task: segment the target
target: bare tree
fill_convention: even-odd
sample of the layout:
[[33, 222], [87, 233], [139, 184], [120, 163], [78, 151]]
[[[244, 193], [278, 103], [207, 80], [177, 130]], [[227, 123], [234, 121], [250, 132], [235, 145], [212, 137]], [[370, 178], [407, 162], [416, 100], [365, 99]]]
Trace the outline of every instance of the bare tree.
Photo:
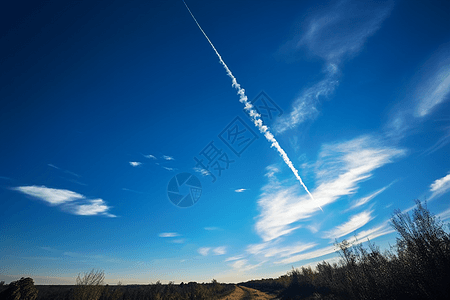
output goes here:
[[104, 277], [105, 279], [104, 271], [92, 269], [90, 272], [81, 274], [78, 275], [76, 281], [76, 287], [74, 291], [74, 296], [75, 300], [96, 300], [100, 299], [104, 289]]

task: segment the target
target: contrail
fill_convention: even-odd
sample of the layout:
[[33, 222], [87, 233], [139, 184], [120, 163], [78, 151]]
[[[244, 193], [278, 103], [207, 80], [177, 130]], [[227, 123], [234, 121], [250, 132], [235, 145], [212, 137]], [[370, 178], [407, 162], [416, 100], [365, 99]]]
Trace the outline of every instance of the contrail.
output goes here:
[[[235, 77], [230, 70], [215, 47], [202, 28], [191, 11], [187, 5], [184, 0], [183, 2], [193, 19], [211, 46], [215, 52], [226, 71], [228, 76], [232, 79], [232, 86], [236, 89], [239, 96], [239, 101], [245, 105], [245, 109], [250, 116], [254, 124], [265, 137], [268, 141], [272, 143], [270, 147], [275, 147], [284, 161], [292, 171], [305, 190], [314, 202], [315, 200], [302, 180], [298, 173], [297, 169], [293, 165], [286, 153], [281, 147], [267, 126], [263, 124], [263, 122], [259, 113], [253, 109], [253, 105], [249, 102], [244, 90], [237, 81]], [[320, 205], [318, 207], [323, 211]]]

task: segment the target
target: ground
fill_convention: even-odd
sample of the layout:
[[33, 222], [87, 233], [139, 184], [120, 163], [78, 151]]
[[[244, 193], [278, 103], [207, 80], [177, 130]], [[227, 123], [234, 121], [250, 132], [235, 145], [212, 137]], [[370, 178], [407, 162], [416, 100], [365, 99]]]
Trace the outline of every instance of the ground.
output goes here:
[[236, 286], [234, 292], [227, 296], [226, 296], [220, 300], [274, 300], [278, 299], [273, 295], [270, 295], [257, 290], [245, 287], [240, 286]]

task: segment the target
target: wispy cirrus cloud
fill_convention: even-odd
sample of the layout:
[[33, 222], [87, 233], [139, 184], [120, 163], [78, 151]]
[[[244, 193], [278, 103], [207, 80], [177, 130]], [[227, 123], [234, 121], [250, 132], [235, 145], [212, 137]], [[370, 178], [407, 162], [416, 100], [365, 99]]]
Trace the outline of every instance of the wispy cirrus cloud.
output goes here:
[[229, 257], [225, 260], [225, 262], [232, 261], [240, 260], [246, 256], [243, 255], [239, 255], [235, 256]]
[[147, 155], [142, 155], [145, 157], [149, 159], [157, 160], [155, 159], [157, 159], [156, 156], [149, 154]]
[[212, 249], [209, 247], [202, 247], [198, 249], [197, 252], [203, 256], [207, 256], [209, 252]]
[[204, 227], [204, 229], [208, 231], [213, 231], [218, 230], [221, 228], [215, 227]]
[[429, 199], [430, 200], [431, 200], [436, 197], [440, 196], [450, 191], [450, 173], [445, 176], [441, 178], [434, 181], [430, 186], [430, 190], [432, 194]]
[[339, 63], [346, 56], [352, 56], [359, 52], [368, 38], [376, 32], [380, 28], [382, 23], [390, 13], [393, 7], [393, 1], [365, 1], [364, 3], [347, 1], [340, 1], [332, 5], [317, 14], [311, 16], [306, 30], [300, 37], [296, 37], [291, 43], [297, 48], [305, 47], [311, 52], [329, 62]]
[[[405, 97], [405, 99], [396, 106], [386, 126], [386, 132], [389, 137], [398, 139], [402, 138], [410, 132], [418, 123], [422, 122], [435, 111], [443, 103], [450, 99], [450, 43], [446, 43], [435, 50], [428, 60], [419, 67], [416, 73], [412, 78], [408, 88], [410, 90]], [[431, 148], [426, 151], [433, 152], [448, 143], [449, 134], [447, 129], [443, 137]]]
[[195, 172], [199, 173], [203, 176], [205, 176], [203, 177], [207, 176], [211, 175], [211, 172], [208, 170], [201, 168], [196, 167], [194, 168], [193, 168]]
[[[386, 221], [380, 225], [358, 233], [354, 236], [349, 238], [348, 241], [349, 243], [354, 245], [365, 242], [368, 240], [373, 240], [378, 237], [389, 234], [395, 232], [391, 227], [390, 229], [388, 222]], [[301, 261], [320, 257], [331, 254], [339, 250], [335, 245], [331, 245], [308, 252], [288, 257], [279, 261], [274, 262], [277, 264], [290, 264]]]
[[162, 232], [164, 233], [160, 233], [159, 236], [160, 237], [167, 238], [176, 237], [180, 236], [180, 234], [175, 232]]
[[60, 168], [52, 164], [47, 164], [48, 166], [55, 169], [60, 170]]
[[309, 252], [289, 257], [276, 262], [274, 263], [279, 264], [288, 264], [304, 260], [306, 260], [323, 256], [336, 252], [337, 248], [333, 245], [334, 246], [329, 246]]
[[275, 245], [278, 243], [271, 244], [273, 243], [265, 243], [250, 245], [247, 248], [247, 252], [251, 254], [258, 254], [262, 255], [267, 258], [274, 257], [286, 257], [290, 256], [294, 254], [300, 253], [315, 247], [318, 243], [302, 243], [298, 242], [292, 245], [280, 247]]
[[226, 254], [226, 248], [225, 246], [221, 246], [219, 247], [213, 248], [212, 250], [215, 256], [216, 255], [222, 255]]
[[441, 221], [446, 221], [444, 220], [450, 219], [450, 208], [446, 209], [447, 210], [440, 212], [442, 213], [437, 214], [437, 217], [441, 219]]
[[71, 171], [67, 170], [65, 170], [61, 169], [61, 168], [49, 163], [48, 165], [47, 163], [48, 166], [57, 170], [59, 170], [67, 174], [74, 176], [74, 177], [81, 178], [81, 176]]
[[255, 229], [264, 241], [270, 241], [286, 235], [299, 228], [298, 222], [308, 220], [319, 210], [317, 204], [323, 207], [336, 201], [341, 197], [355, 193], [358, 189], [358, 184], [362, 181], [370, 178], [373, 171], [389, 163], [394, 159], [404, 155], [405, 151], [397, 148], [384, 146], [375, 138], [368, 136], [364, 136], [346, 142], [323, 145], [315, 169], [316, 180], [317, 186], [312, 193], [316, 201], [312, 203], [300, 190], [298, 185], [287, 186], [272, 180], [269, 183], [270, 188], [264, 190], [257, 202], [261, 212], [257, 218]]
[[203, 256], [207, 256], [210, 252], [211, 253], [214, 255], [222, 255], [226, 254], [226, 247], [224, 246], [220, 246], [218, 247], [202, 247], [197, 250], [197, 252]]
[[378, 190], [367, 196], [357, 199], [354, 203], [350, 208], [351, 209], [353, 209], [361, 206], [369, 202], [387, 189], [393, 184], [396, 182], [394, 181], [388, 185]]
[[110, 217], [117, 217], [107, 212], [111, 207], [107, 205], [105, 201], [101, 199], [89, 199], [78, 193], [69, 190], [61, 189], [49, 188], [45, 186], [19, 186], [12, 189], [15, 190], [43, 201], [53, 206], [59, 206], [64, 211], [77, 215], [89, 216], [102, 215]]
[[247, 190], [243, 188], [240, 189], [236, 189], [235, 192], [240, 193], [244, 192], [245, 191]]
[[240, 259], [242, 260], [238, 260], [233, 263], [230, 264], [230, 266], [238, 272], [246, 272], [259, 267], [263, 265], [266, 261], [263, 261], [257, 264], [250, 264], [247, 259]]
[[185, 239], [175, 239], [171, 241], [172, 243], [181, 244], [185, 243]]
[[300, 31], [300, 35], [295, 37], [280, 48], [279, 52], [284, 54], [296, 52], [304, 48], [310, 53], [323, 59], [326, 65], [324, 72], [325, 78], [308, 88], [304, 89], [293, 103], [291, 112], [277, 119], [274, 128], [276, 132], [280, 133], [293, 128], [308, 120], [315, 119], [319, 113], [319, 107], [321, 99], [325, 99], [333, 93], [339, 83], [339, 66], [344, 58], [356, 55], [361, 49], [368, 38], [378, 30], [393, 8], [393, 2], [365, 1], [364, 3], [345, 1], [340, 1], [310, 16], [305, 29]]
[[443, 129], [444, 133], [435, 144], [430, 147], [422, 154], [427, 155], [428, 155], [433, 153], [438, 150], [450, 143], [450, 126], [448, 126]]
[[143, 164], [140, 162], [130, 161], [132, 162], [129, 162], [130, 165], [134, 167], [137, 167]]
[[325, 78], [312, 86], [305, 89], [301, 93], [293, 102], [291, 112], [278, 118], [273, 126], [275, 131], [279, 134], [296, 127], [300, 124], [306, 121], [315, 119], [319, 114], [319, 110], [320, 100], [329, 96], [333, 93], [339, 82], [336, 75], [337, 69], [336, 65], [331, 64], [327, 69]]
[[422, 82], [417, 88], [415, 92], [415, 99], [417, 103], [414, 113], [415, 117], [424, 117], [428, 115], [441, 103], [449, 99], [450, 89], [450, 43], [436, 55], [435, 55], [427, 62], [425, 64], [423, 68], [427, 74], [422, 78]]
[[163, 154], [163, 159], [169, 161], [175, 160], [172, 156], [164, 155]]
[[21, 192], [28, 195], [42, 200], [52, 205], [58, 205], [69, 202], [85, 198], [84, 196], [75, 192], [69, 190], [61, 189], [48, 188], [44, 186], [22, 186], [14, 188], [14, 190]]
[[346, 222], [325, 233], [323, 237], [331, 239], [333, 241], [339, 238], [347, 235], [362, 227], [374, 218], [372, 215], [372, 211], [364, 211], [360, 213], [355, 215], [354, 215]]
[[100, 199], [92, 199], [94, 200], [87, 199], [85, 204], [70, 205], [73, 207], [72, 212], [77, 215], [90, 216], [98, 215], [102, 214], [107, 216], [110, 217], [114, 217], [116, 216], [108, 213], [109, 207], [104, 200]]

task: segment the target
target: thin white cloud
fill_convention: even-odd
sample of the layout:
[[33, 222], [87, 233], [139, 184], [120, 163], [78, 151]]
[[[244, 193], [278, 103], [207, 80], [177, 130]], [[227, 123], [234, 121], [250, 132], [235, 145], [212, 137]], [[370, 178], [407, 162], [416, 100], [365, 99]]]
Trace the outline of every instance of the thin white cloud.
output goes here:
[[349, 210], [360, 207], [361, 206], [369, 202], [377, 196], [383, 192], [395, 183], [398, 180], [395, 180], [388, 185], [380, 189], [365, 197], [360, 198], [355, 201], [354, 201], [353, 205], [349, 208]]
[[[388, 136], [398, 139], [403, 137], [421, 122], [428, 116], [432, 114], [440, 104], [450, 99], [450, 42], [437, 48], [430, 57], [418, 70], [411, 80], [411, 82], [406, 89], [410, 90], [404, 100], [395, 107], [389, 122], [386, 127]], [[427, 150], [430, 153], [438, 149], [448, 143], [448, 133], [431, 148]]]
[[245, 191], [247, 190], [243, 188], [240, 189], [236, 189], [235, 192], [240, 193], [244, 192]]
[[[365, 242], [368, 240], [373, 240], [378, 237], [389, 234], [394, 232], [394, 230], [390, 228], [387, 221], [379, 226], [363, 231], [348, 239], [349, 243], [354, 245]], [[292, 256], [274, 263], [278, 264], [290, 264], [301, 261], [321, 257], [333, 253], [339, 250], [336, 246], [333, 245], [322, 248], [313, 251]]]
[[389, 163], [394, 159], [404, 154], [404, 150], [383, 146], [373, 138], [365, 136], [347, 142], [331, 144], [323, 146], [315, 169], [317, 186], [312, 193], [316, 202], [310, 201], [306, 194], [301, 194], [300, 188], [297, 184], [287, 187], [278, 183], [269, 182], [270, 189], [265, 189], [258, 202], [261, 213], [257, 218], [255, 229], [264, 241], [270, 241], [292, 232], [300, 227], [299, 225], [291, 225], [302, 220], [309, 220], [319, 209], [317, 205], [323, 207], [336, 201], [343, 196], [350, 195], [358, 191], [358, 183], [371, 177], [373, 171]]
[[44, 186], [20, 186], [13, 189], [44, 201], [52, 205], [57, 205], [85, 198], [84, 196], [75, 192], [69, 190], [61, 189], [48, 188]]
[[323, 248], [319, 249], [306, 253], [297, 255], [275, 262], [277, 264], [289, 264], [300, 261], [319, 257], [327, 255], [333, 253], [337, 250], [335, 246], [328, 246]]
[[302, 92], [293, 103], [291, 112], [278, 119], [274, 127], [276, 132], [281, 133], [298, 125], [308, 120], [314, 119], [318, 116], [321, 99], [330, 96], [338, 85], [339, 64], [346, 57], [352, 57], [360, 51], [367, 39], [377, 31], [392, 9], [392, 2], [365, 1], [364, 3], [346, 1], [342, 1], [321, 10], [319, 13], [310, 15], [308, 25], [301, 35], [295, 37], [281, 48], [279, 52], [290, 53], [306, 48], [312, 54], [320, 57], [326, 62], [325, 78]]
[[264, 175], [270, 179], [276, 179], [276, 178], [275, 174], [280, 173], [280, 169], [276, 166], [274, 165], [270, 165], [266, 167], [266, 169], [267, 173]]
[[445, 132], [443, 136], [432, 146], [425, 151], [424, 154], [427, 155], [431, 154], [445, 146], [450, 142], [450, 126], [449, 126], [444, 129]]
[[20, 186], [13, 189], [46, 202], [53, 206], [59, 206], [64, 211], [71, 213], [71, 214], [89, 216], [102, 215], [110, 217], [116, 217], [115, 215], [108, 213], [110, 208], [103, 199], [87, 199], [85, 196], [69, 190], [61, 189], [48, 188], [44, 186]]
[[447, 210], [443, 211], [436, 216], [438, 217], [443, 221], [444, 221], [448, 219], [450, 219], [450, 206]]
[[349, 1], [341, 1], [336, 4], [327, 8], [319, 13], [311, 16], [306, 32], [298, 39], [296, 48], [305, 47], [314, 54], [321, 57], [326, 61], [338, 63], [345, 56], [351, 56], [359, 52], [368, 38], [376, 32], [389, 14], [393, 7], [393, 2], [389, 1], [380, 2], [376, 1], [353, 2]]
[[318, 223], [314, 224], [311, 224], [306, 226], [307, 230], [308, 229], [314, 234], [318, 232], [320, 228], [320, 224], [316, 224]]
[[203, 255], [201, 256], [207, 256], [211, 251], [213, 255], [222, 255], [226, 254], [226, 248], [225, 246], [221, 246], [219, 247], [214, 247], [216, 248], [208, 247], [202, 247], [197, 250], [199, 254]]
[[232, 268], [239, 272], [246, 272], [259, 267], [263, 265], [266, 261], [263, 261], [257, 264], [249, 264], [247, 259], [240, 259], [242, 260], [238, 260], [231, 264], [230, 265]]
[[230, 257], [225, 260], [225, 262], [232, 261], [240, 260], [244, 258], [246, 256], [242, 255], [238, 255], [236, 256]]
[[210, 231], [219, 230], [219, 228], [217, 227], [204, 227], [205, 230]]
[[[329, 96], [333, 93], [339, 82], [337, 81], [335, 73], [328, 73], [325, 79], [306, 89], [295, 100], [292, 105], [292, 112], [277, 119], [273, 129], [279, 134], [294, 128], [305, 121], [315, 119], [319, 114], [319, 106], [321, 98], [325, 98]], [[335, 70], [335, 65], [329, 69]]]
[[171, 241], [172, 243], [181, 244], [185, 242], [185, 239], [175, 239]]
[[372, 240], [378, 237], [389, 234], [394, 232], [396, 231], [392, 228], [391, 228], [389, 224], [389, 220], [387, 220], [380, 225], [364, 231], [362, 231], [348, 239], [348, 242], [352, 244], [356, 244], [360, 243], [365, 242], [368, 240]]
[[67, 251], [63, 253], [64, 256], [75, 257], [81, 257], [82, 255], [78, 253]]
[[278, 247], [269, 248], [264, 251], [264, 256], [267, 257], [271, 257], [275, 256], [280, 257], [287, 257], [297, 253], [303, 252], [317, 246], [317, 244], [315, 243], [309, 243], [305, 244], [301, 243], [296, 243], [296, 244], [289, 246], [282, 247], [278, 248]]
[[371, 216], [372, 211], [365, 211], [351, 217], [349, 221], [336, 227], [332, 230], [325, 233], [323, 237], [325, 238], [329, 238], [333, 241], [338, 238], [345, 236], [351, 233], [367, 224], [367, 223], [373, 219], [372, 214]]
[[213, 248], [212, 250], [215, 256], [216, 255], [222, 255], [226, 254], [226, 248], [225, 246], [221, 246], [219, 247]]
[[64, 170], [64, 173], [71, 175], [76, 177], [81, 178], [81, 176], [73, 172], [66, 170]]
[[126, 188], [122, 188], [123, 191], [134, 192], [132, 193], [142, 194], [142, 192]]
[[75, 173], [68, 170], [64, 170], [52, 164], [47, 164], [48, 166], [57, 170], [59, 170], [67, 174], [71, 175], [75, 177], [81, 178], [81, 176]]
[[106, 212], [110, 209], [102, 199], [95, 199], [93, 200], [87, 200], [89, 204], [76, 205], [73, 212], [74, 214], [79, 215], [90, 216], [102, 214], [106, 215], [110, 217], [115, 217], [117, 216], [108, 213]]
[[194, 168], [194, 171], [201, 174], [203, 176], [207, 176], [211, 175], [211, 172], [208, 170], [201, 168], [196, 168], [198, 167]]
[[164, 167], [163, 165], [163, 168], [169, 171], [174, 171], [175, 169], [176, 168]]
[[143, 155], [144, 157], [155, 160], [157, 159], [154, 155], [148, 154], [150, 155]]
[[440, 63], [441, 65], [429, 78], [423, 84], [419, 86], [416, 92], [416, 96], [418, 103], [415, 112], [415, 117], [423, 117], [429, 114], [434, 110], [436, 106], [445, 101], [448, 100], [450, 91], [450, 57], [445, 57], [446, 62], [443, 66], [441, 61]]
[[168, 161], [175, 160], [173, 157], [165, 155], [163, 155], [163, 159], [168, 160]]
[[166, 238], [169, 237], [177, 237], [181, 235], [175, 232], [162, 232], [164, 233], [160, 233], [159, 236], [160, 237]]
[[430, 190], [432, 194], [429, 199], [430, 200], [434, 198], [442, 195], [450, 191], [450, 173], [448, 174], [442, 178], [435, 180], [430, 186]]
[[263, 253], [267, 248], [276, 244], [277, 244], [278, 241], [269, 241], [265, 242], [256, 244], [251, 244], [247, 246], [246, 251], [247, 252], [254, 255]]
[[139, 162], [135, 162], [133, 161], [128, 163], [130, 164], [130, 165], [134, 167], [137, 167], [141, 165], [143, 163]]
[[353, 209], [361, 206], [369, 202], [377, 196], [386, 190], [390, 185], [389, 185], [380, 189], [365, 197], [360, 198], [356, 200], [352, 206], [351, 205], [350, 209]]
[[324, 261], [330, 265], [337, 264], [343, 259], [338, 255], [331, 258], [320, 260], [319, 260], [305, 264], [305, 265], [300, 266], [300, 268], [310, 268], [315, 271], [316, 271], [317, 266], [319, 263], [323, 263]]
[[201, 254], [203, 256], [207, 256], [209, 252], [212, 249], [209, 247], [202, 247], [197, 250], [199, 254]]

